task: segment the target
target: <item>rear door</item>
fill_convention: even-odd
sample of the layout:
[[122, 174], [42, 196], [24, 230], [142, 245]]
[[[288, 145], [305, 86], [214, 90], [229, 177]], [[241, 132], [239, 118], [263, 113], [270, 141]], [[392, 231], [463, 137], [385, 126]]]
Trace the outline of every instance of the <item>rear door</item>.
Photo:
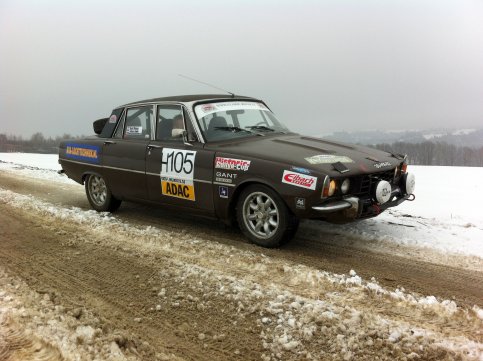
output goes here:
[[[213, 204], [213, 184], [212, 186], [214, 152], [204, 150], [203, 144], [197, 140], [190, 118], [182, 105], [174, 104], [164, 105], [157, 105], [156, 114], [155, 139], [149, 143], [146, 158], [146, 171], [149, 199], [159, 203], [191, 208], [203, 212], [214, 213]], [[180, 129], [188, 131], [189, 144], [184, 144]]]
[[106, 179], [114, 195], [127, 199], [148, 199], [148, 195], [146, 181], [146, 167], [145, 167], [147, 148], [152, 134], [152, 123], [154, 116], [154, 108], [151, 104], [142, 106], [134, 106], [125, 109], [124, 114], [112, 138], [106, 140], [103, 147], [103, 163]]

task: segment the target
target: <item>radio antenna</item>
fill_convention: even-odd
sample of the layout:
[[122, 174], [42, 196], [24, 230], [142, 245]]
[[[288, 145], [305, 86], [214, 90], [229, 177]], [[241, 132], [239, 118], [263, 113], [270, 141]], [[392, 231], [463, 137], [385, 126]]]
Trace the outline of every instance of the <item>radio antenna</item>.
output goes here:
[[209, 86], [218, 90], [220, 90], [229, 94], [233, 97], [235, 96], [235, 94], [224, 89], [213, 85], [202, 81], [200, 81], [196, 79], [186, 76], [182, 74], [178, 74], [178, 76], [194, 81], [201, 84]]

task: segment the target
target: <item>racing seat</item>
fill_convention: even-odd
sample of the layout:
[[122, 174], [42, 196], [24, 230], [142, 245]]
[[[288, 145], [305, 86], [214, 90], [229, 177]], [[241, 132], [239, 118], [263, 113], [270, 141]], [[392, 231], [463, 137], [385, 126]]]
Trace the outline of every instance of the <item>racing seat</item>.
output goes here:
[[159, 140], [163, 140], [170, 139], [172, 134], [173, 119], [164, 118], [158, 123], [157, 134], [157, 139]]
[[228, 126], [225, 118], [220, 116], [216, 116], [211, 119], [207, 130], [207, 134], [210, 138], [211, 135], [211, 137], [218, 133], [216, 128], [219, 127], [224, 127]]

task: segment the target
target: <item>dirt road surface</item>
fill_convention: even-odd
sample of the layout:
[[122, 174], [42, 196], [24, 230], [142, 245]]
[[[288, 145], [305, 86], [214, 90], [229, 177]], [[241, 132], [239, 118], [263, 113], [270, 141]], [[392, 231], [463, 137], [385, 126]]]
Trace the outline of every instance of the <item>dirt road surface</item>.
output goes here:
[[324, 224], [303, 223], [296, 240], [282, 249], [266, 250], [247, 243], [237, 230], [226, 228], [216, 221], [177, 215], [149, 206], [125, 203], [114, 217], [90, 211], [82, 186], [19, 177], [14, 173], [2, 172], [0, 179], [0, 360], [72, 359], [189, 360], [408, 359], [480, 359], [483, 323], [478, 313], [483, 304], [483, 268], [479, 260], [437, 255], [428, 258], [413, 251], [406, 252], [407, 256], [373, 252], [356, 247], [359, 240], [342, 239], [342, 235], [324, 233]]

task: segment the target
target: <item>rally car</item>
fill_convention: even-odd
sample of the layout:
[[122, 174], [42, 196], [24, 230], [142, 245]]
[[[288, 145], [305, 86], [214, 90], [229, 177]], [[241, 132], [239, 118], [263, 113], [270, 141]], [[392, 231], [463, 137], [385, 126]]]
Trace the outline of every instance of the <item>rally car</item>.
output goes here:
[[415, 176], [407, 171], [406, 157], [365, 147], [340, 143], [294, 133], [281, 123], [263, 101], [255, 98], [231, 95], [184, 95], [139, 101], [116, 107], [109, 118], [99, 119], [92, 124], [97, 135], [89, 138], [63, 141], [59, 148], [59, 162], [66, 175], [84, 186], [88, 199], [94, 210], [114, 212], [123, 200], [144, 202], [216, 218], [228, 224], [238, 224], [242, 231], [252, 242], [265, 247], [276, 247], [294, 238], [300, 219], [316, 219], [340, 223], [376, 216], [386, 209], [397, 205], [406, 200], [414, 200]]

